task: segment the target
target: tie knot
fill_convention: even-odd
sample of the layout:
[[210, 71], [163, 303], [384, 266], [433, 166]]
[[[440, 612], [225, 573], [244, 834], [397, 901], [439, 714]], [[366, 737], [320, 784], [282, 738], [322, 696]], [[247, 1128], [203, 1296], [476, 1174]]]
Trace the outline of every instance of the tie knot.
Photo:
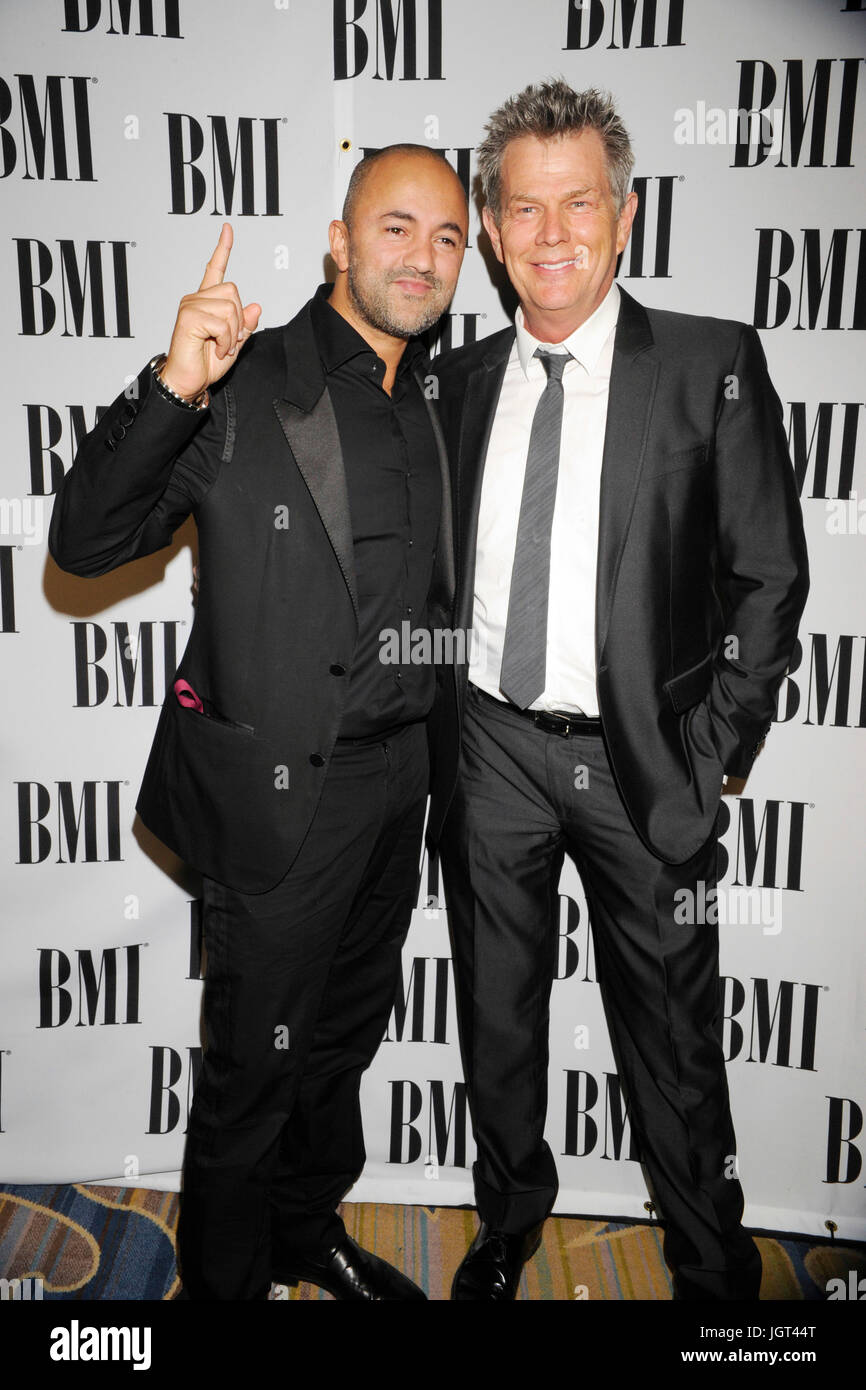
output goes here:
[[548, 376], [549, 381], [561, 381], [565, 365], [571, 358], [571, 354], [567, 352], [559, 353], [551, 353], [542, 348], [537, 348], [534, 354], [541, 362]]

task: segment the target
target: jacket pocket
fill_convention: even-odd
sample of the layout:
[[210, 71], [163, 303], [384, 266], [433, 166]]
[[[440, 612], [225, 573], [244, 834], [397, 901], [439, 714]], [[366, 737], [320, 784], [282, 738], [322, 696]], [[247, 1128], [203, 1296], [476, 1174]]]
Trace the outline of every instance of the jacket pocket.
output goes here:
[[711, 652], [697, 664], [664, 683], [663, 688], [667, 693], [676, 712], [681, 714], [704, 698], [711, 684], [713, 657]]
[[648, 457], [643, 476], [648, 477], [660, 476], [703, 465], [708, 461], [710, 451], [708, 441], [703, 442], [686, 448], [670, 452], [662, 452], [654, 457]]
[[228, 717], [218, 710], [211, 700], [198, 694], [184, 678], [177, 677], [173, 689], [177, 705], [181, 710], [195, 718], [206, 718], [220, 725], [253, 735], [256, 731], [253, 727]]

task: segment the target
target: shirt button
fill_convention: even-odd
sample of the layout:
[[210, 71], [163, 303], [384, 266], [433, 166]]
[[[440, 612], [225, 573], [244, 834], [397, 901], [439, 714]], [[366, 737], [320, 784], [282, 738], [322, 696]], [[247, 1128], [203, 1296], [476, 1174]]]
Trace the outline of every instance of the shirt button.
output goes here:
[[409, 539], [407, 543], [409, 547], [411, 547], [415, 544], [413, 539]]
[[330, 673], [337, 678], [346, 674], [346, 667], [339, 663], [334, 663], [329, 668]]
[[309, 761], [311, 765], [318, 768], [324, 766], [325, 760], [321, 754], [317, 753], [312, 753], [309, 758]]
[[405, 610], [408, 615], [411, 615], [413, 612], [413, 608], [410, 606]]

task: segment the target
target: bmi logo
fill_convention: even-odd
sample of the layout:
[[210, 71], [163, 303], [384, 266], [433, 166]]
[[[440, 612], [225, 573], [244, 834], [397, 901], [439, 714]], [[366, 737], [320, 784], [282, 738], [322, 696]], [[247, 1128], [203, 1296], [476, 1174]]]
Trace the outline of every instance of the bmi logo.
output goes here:
[[[180, 27], [179, 0], [64, 0], [64, 25], [61, 32], [85, 33], [94, 31], [101, 20], [108, 23], [104, 31], [111, 35], [131, 35], [145, 37], [183, 38]], [[134, 13], [137, 19], [137, 28], [132, 27]]]
[[582, 983], [596, 983], [593, 941], [588, 914], [572, 896], [559, 893], [559, 946], [558, 959], [554, 978], [559, 981], [577, 976]]
[[755, 276], [754, 325], [759, 328], [777, 328], [787, 323], [796, 312], [796, 320], [791, 327], [797, 330], [866, 329], [866, 229], [803, 227], [794, 232], [776, 227], [757, 228], [759, 238]]
[[333, 0], [333, 68], [335, 80], [353, 79], [372, 69], [372, 79], [392, 81], [442, 80], [442, 47], [443, 43], [442, 0], [369, 0]]
[[[413, 957], [407, 979], [402, 958], [400, 965], [400, 975], [393, 1008], [383, 1040], [447, 1044], [452, 1011], [453, 985], [452, 963], [449, 956], [436, 957]], [[427, 920], [438, 920], [444, 907], [438, 857], [425, 854], [417, 905]]]
[[[779, 152], [775, 167], [827, 167], [827, 155], [832, 155], [832, 167], [852, 167], [852, 150], [858, 80], [863, 59], [858, 57], [840, 59], [818, 58], [810, 71], [802, 59], [784, 59], [784, 86], [781, 104], [771, 108], [778, 101], [779, 75], [769, 63], [759, 59], [739, 60], [740, 74], [738, 109], [759, 113], [762, 119], [754, 123], [761, 134], [757, 141], [737, 140], [732, 167], [754, 167], [764, 163], [770, 155]], [[826, 150], [828, 128], [835, 133], [835, 148]], [[773, 126], [773, 114], [782, 123], [780, 131]]]
[[820, 402], [813, 406], [799, 402], [789, 402], [788, 438], [799, 495], [804, 498], [811, 469], [811, 487], [807, 496], [813, 499], [849, 499], [854, 491], [859, 430], [864, 402]]
[[91, 423], [87, 420], [85, 406], [77, 404], [66, 406], [68, 424], [64, 438], [64, 427], [59, 409], [40, 403], [25, 403], [23, 407], [26, 413], [30, 471], [30, 493], [35, 496], [46, 496], [56, 493], [65, 472], [64, 460], [56, 450], [57, 445], [64, 441], [69, 467], [85, 435], [94, 427], [105, 412], [106, 406], [96, 406]]
[[71, 958], [63, 950], [42, 947], [39, 951], [39, 972], [40, 1028], [58, 1028], [69, 1022], [73, 1012], [73, 1003], [77, 1001], [77, 1027], [140, 1023], [140, 953], [143, 942], [97, 950], [81, 949], [75, 952], [77, 964], [76, 975], [73, 982]]
[[809, 633], [809, 654], [808, 676], [803, 669], [804, 648], [799, 639], [795, 644], [786, 675], [779, 690], [776, 720], [786, 723], [800, 713], [804, 725], [817, 725], [838, 728], [866, 728], [866, 637], [852, 634]]
[[402, 961], [400, 968], [400, 977], [393, 1012], [383, 1041], [409, 1041], [447, 1044], [448, 1009], [452, 964], [449, 957], [417, 957], [412, 960], [408, 980], [405, 979]]
[[441, 1080], [428, 1080], [426, 1097], [420, 1085], [410, 1080], [391, 1080], [391, 1115], [389, 1153], [388, 1161], [392, 1163], [414, 1163], [424, 1154], [428, 1165], [449, 1165], [460, 1168], [467, 1167], [468, 1107], [465, 1082], [452, 1083], [449, 1099], [446, 1093], [446, 1083]]
[[14, 575], [13, 565], [14, 547], [10, 545], [0, 545], [0, 634], [16, 632], [15, 620]]
[[[205, 118], [207, 126], [190, 114], [167, 111], [171, 198], [170, 213], [188, 215], [200, 211], [207, 201], [212, 204], [208, 210], [212, 215], [261, 216], [280, 216], [278, 143], [279, 118], [239, 117], [231, 131], [226, 116], [210, 115]], [[207, 133], [208, 152], [205, 156], [205, 129]]]
[[39, 80], [33, 74], [15, 74], [17, 101], [13, 96], [13, 89], [0, 77], [0, 177], [4, 178], [17, 170], [22, 180], [94, 181], [90, 116], [88, 101], [88, 83], [92, 80], [85, 76], [49, 76]]
[[[725, 1054], [728, 1061], [739, 1058], [744, 1049], [747, 1028], [749, 1037], [748, 1054], [743, 1060], [753, 1063], [767, 1063], [780, 1067], [815, 1071], [818, 1004], [822, 985], [780, 980], [771, 1004], [769, 979], [754, 977], [747, 986], [735, 977], [722, 977], [724, 996]], [[748, 997], [750, 1009], [744, 1012]]]
[[[73, 621], [76, 707], [94, 707], [104, 704], [111, 695], [113, 707], [130, 707], [136, 703], [141, 707], [152, 707], [163, 702], [178, 664], [177, 648], [179, 620], [161, 621], [144, 621], [133, 627], [122, 621], [111, 622], [111, 643], [108, 631], [99, 624], [91, 621]], [[161, 627], [161, 642], [156, 634]]]
[[847, 1184], [857, 1181], [862, 1171], [863, 1157], [860, 1148], [853, 1142], [861, 1133], [863, 1126], [863, 1109], [854, 1099], [828, 1096], [829, 1105], [827, 1131], [827, 1165], [825, 1182], [829, 1184]]
[[608, 49], [647, 49], [661, 47], [682, 46], [684, 0], [605, 0], [567, 0], [566, 50], [589, 49], [601, 43]]
[[35, 864], [47, 861], [53, 850], [57, 851], [56, 863], [121, 861], [122, 857], [120, 833], [120, 789], [123, 783], [116, 781], [87, 781], [75, 786], [69, 781], [55, 782], [54, 807], [48, 787], [38, 782], [16, 782], [19, 840], [19, 864]]
[[426, 336], [428, 351], [431, 357], [460, 346], [466, 346], [476, 343], [478, 334], [478, 321], [481, 316], [477, 311], [467, 313], [448, 313], [442, 316], [437, 324]]
[[810, 803], [769, 799], [762, 803], [748, 797], [738, 797], [736, 803], [735, 841], [729, 845], [723, 841], [732, 825], [732, 809], [724, 799], [719, 812], [719, 847], [718, 876], [721, 881], [726, 875], [730, 866], [733, 871], [732, 885], [801, 891], [805, 814], [806, 809], [812, 809]]
[[597, 1110], [601, 1088], [598, 1079], [588, 1071], [566, 1069], [565, 1131], [563, 1153], [570, 1156], [584, 1157], [595, 1152], [601, 1139], [601, 1151], [598, 1156], [605, 1159], [639, 1161], [639, 1154], [634, 1136], [628, 1123], [628, 1108], [618, 1075], [614, 1073], [604, 1073], [603, 1082], [604, 1096], [600, 1115]]
[[146, 1132], [150, 1134], [165, 1134], [176, 1130], [181, 1118], [181, 1096], [183, 1096], [184, 1118], [188, 1120], [194, 1089], [201, 1069], [202, 1047], [187, 1047], [185, 1059], [178, 1050], [168, 1046], [152, 1046], [151, 1088], [148, 1126]]
[[630, 278], [669, 278], [673, 190], [677, 177], [673, 175], [651, 177], [634, 177], [631, 188], [638, 194], [638, 206], [633, 223], [628, 250], [628, 269], [623, 268], [623, 276]]
[[[56, 253], [40, 240], [16, 237], [22, 336], [41, 336], [50, 332], [58, 320], [58, 299], [62, 310], [63, 336], [131, 338], [127, 251], [131, 243], [124, 241], [107, 242], [92, 240], [77, 244], [73, 239], [58, 240]], [[114, 330], [109, 332], [109, 321]]]

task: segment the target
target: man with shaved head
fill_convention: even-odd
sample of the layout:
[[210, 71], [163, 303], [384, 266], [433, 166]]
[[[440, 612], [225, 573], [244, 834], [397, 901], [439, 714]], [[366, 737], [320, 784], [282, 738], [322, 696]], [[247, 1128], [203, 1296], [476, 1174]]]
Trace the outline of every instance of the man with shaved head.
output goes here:
[[233, 232], [225, 225], [198, 290], [181, 301], [168, 353], [154, 359], [84, 441], [57, 497], [49, 542], [55, 560], [74, 574], [96, 575], [165, 546], [191, 513], [199, 527], [200, 593], [190, 640], [162, 711], [137, 807], [146, 826], [203, 875], [205, 1051], [189, 1120], [178, 1249], [185, 1296], [199, 1300], [265, 1299], [273, 1281], [310, 1280], [344, 1301], [424, 1299], [410, 1279], [352, 1242], [334, 1208], [365, 1165], [359, 1085], [384, 1033], [395, 992], [400, 953], [416, 897], [428, 778], [426, 724], [437, 686], [432, 666], [381, 661], [381, 629], [449, 627], [453, 587], [448, 471], [439, 429], [425, 393], [426, 356], [415, 336], [435, 324], [453, 296], [467, 238], [467, 198], [451, 166], [428, 148], [400, 144], [364, 159], [352, 179], [342, 219], [330, 224], [330, 249], [338, 274], [284, 327], [255, 333], [261, 310], [225, 279]]

